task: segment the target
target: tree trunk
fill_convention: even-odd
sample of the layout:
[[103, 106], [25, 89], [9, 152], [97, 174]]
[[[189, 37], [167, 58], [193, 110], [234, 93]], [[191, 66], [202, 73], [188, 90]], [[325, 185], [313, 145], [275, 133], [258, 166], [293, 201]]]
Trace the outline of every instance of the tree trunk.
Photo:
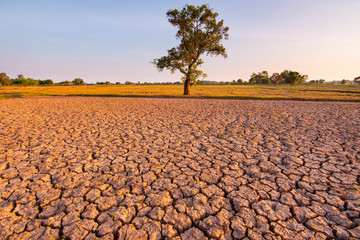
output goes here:
[[190, 87], [191, 86], [190, 83], [190, 76], [186, 76], [186, 79], [184, 83], [184, 91], [183, 95], [189, 95]]

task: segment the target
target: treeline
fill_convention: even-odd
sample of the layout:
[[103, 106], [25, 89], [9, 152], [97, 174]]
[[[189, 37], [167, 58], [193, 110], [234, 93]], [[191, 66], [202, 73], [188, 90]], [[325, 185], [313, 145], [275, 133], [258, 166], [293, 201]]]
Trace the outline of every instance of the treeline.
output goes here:
[[55, 84], [58, 85], [64, 86], [77, 85], [85, 85], [85, 83], [83, 79], [79, 78], [76, 78], [72, 81], [63, 81], [59, 83]]
[[50, 79], [43, 80], [30, 78], [26, 78], [21, 74], [18, 75], [17, 78], [13, 79], [9, 78], [6, 74], [7, 73], [2, 72], [1, 74], [0, 72], [0, 86], [9, 86], [13, 85], [18, 86], [36, 86], [41, 85], [45, 86], [62, 85], [83, 85], [85, 84], [82, 78], [76, 78], [72, 81], [64, 81], [59, 83], [55, 83]]
[[[294, 71], [286, 70], [280, 73], [274, 73], [270, 76], [268, 72], [264, 71], [257, 73], [253, 73], [248, 81], [245, 81], [241, 79], [230, 81], [211, 81], [201, 80], [197, 82], [197, 84], [204, 85], [238, 85], [261, 84], [291, 84], [291, 85], [308, 83], [309, 84], [326, 84], [324, 79], [306, 81], [309, 77], [306, 75], [302, 75], [298, 72]], [[13, 85], [18, 86], [49, 86], [58, 85], [63, 86], [80, 85], [84, 85], [86, 84], [82, 78], [76, 78], [71, 81], [63, 81], [58, 83], [54, 83], [51, 79], [42, 80], [29, 78], [25, 78], [22, 74], [19, 74], [17, 78], [13, 79], [9, 78], [3, 71], [0, 75], [0, 86], [9, 86]], [[97, 82], [94, 84], [87, 84], [90, 85], [182, 85], [183, 83], [179, 81], [177, 82], [135, 82], [127, 81], [124, 83], [119, 82], [113, 83], [108, 81], [104, 82]], [[329, 84], [360, 84], [360, 77], [356, 77], [353, 81], [349, 80], [346, 80], [327, 82]]]
[[127, 81], [124, 83], [118, 82], [112, 83], [108, 81], [104, 82], [96, 82], [96, 84], [88, 84], [91, 85], [182, 85], [182, 82], [135, 82]]
[[22, 74], [19, 74], [17, 78], [13, 79], [9, 78], [4, 72], [0, 73], [0, 85], [5, 86], [15, 85], [22, 86], [27, 86], [46, 85], [54, 85], [54, 82], [50, 79], [42, 80], [29, 78], [25, 78]]
[[301, 75], [299, 72], [287, 70], [282, 71], [284, 72], [278, 73], [274, 73], [270, 76], [268, 72], [267, 71], [263, 71], [258, 73], [253, 73], [250, 78], [249, 81], [250, 84], [290, 84], [292, 85], [305, 83], [309, 76], [305, 75]]

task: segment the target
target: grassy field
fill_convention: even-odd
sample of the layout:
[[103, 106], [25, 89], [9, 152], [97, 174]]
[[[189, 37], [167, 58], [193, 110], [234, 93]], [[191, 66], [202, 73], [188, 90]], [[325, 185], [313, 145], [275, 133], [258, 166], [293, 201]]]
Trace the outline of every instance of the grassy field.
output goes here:
[[[285, 85], [193, 85], [190, 90], [191, 97], [210, 98], [250, 99], [277, 100], [302, 100], [325, 101], [347, 101], [360, 102], [360, 85], [299, 85], [295, 86]], [[46, 96], [107, 96], [130, 97], [184, 97], [182, 94], [183, 90], [183, 86], [177, 85], [113, 85], [107, 86], [87, 85], [85, 86], [53, 86], [31, 87], [0, 87], [0, 98]]]

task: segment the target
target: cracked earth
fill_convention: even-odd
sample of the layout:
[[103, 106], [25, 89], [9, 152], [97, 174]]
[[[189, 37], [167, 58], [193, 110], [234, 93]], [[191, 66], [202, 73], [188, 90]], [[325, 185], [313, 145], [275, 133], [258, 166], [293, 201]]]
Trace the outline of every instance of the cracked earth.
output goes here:
[[48, 98], [14, 99], [2, 100], [0, 106], [0, 239], [227, 239], [360, 239], [360, 103], [329, 103], [278, 101], [250, 101], [183, 99], [158, 99], [52, 97]]

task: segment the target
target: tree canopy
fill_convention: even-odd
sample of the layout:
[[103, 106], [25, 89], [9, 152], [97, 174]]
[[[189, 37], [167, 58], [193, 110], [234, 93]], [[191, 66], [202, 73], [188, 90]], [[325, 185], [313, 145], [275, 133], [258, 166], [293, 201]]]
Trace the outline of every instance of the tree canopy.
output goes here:
[[299, 72], [287, 70], [282, 71], [284, 72], [278, 73], [273, 73], [270, 78], [269, 75], [267, 71], [263, 71], [258, 73], [253, 73], [250, 78], [249, 81], [250, 84], [274, 84], [285, 83], [295, 85], [293, 84], [297, 84], [306, 83], [304, 82], [308, 79], [308, 75], [301, 75]]
[[184, 95], [189, 95], [190, 86], [196, 83], [201, 78], [207, 77], [205, 73], [198, 69], [204, 62], [200, 57], [201, 55], [206, 54], [210, 56], [216, 56], [220, 55], [226, 58], [227, 57], [226, 50], [221, 43], [222, 39], [228, 39], [228, 32], [229, 28], [224, 26], [223, 20], [217, 21], [218, 13], [215, 12], [206, 5], [196, 7], [192, 5], [187, 5], [180, 11], [177, 9], [167, 11], [167, 16], [169, 21], [173, 26], [179, 28], [176, 34], [176, 38], [180, 40], [180, 44], [178, 46], [168, 50], [168, 55], [158, 59], [154, 59], [153, 62], [157, 67], [159, 71], [166, 69], [170, 70], [173, 73], [178, 70], [184, 75], [182, 79], [184, 82]]
[[73, 85], [84, 85], [85, 84], [83, 79], [79, 78], [75, 78], [72, 82]]
[[305, 83], [305, 82], [308, 78], [308, 76], [306, 75], [301, 75], [299, 72], [287, 70], [284, 70], [281, 74], [282, 78], [283, 78], [285, 83], [292, 84], [298, 84]]
[[249, 83], [252, 84], [269, 84], [270, 82], [270, 80], [269, 75], [267, 71], [264, 71], [260, 72], [258, 74], [254, 73], [252, 74], [250, 80], [249, 78]]
[[2, 72], [1, 74], [0, 72], [0, 85], [7, 86], [12, 84], [12, 82], [10, 78], [8, 77], [6, 73]]

